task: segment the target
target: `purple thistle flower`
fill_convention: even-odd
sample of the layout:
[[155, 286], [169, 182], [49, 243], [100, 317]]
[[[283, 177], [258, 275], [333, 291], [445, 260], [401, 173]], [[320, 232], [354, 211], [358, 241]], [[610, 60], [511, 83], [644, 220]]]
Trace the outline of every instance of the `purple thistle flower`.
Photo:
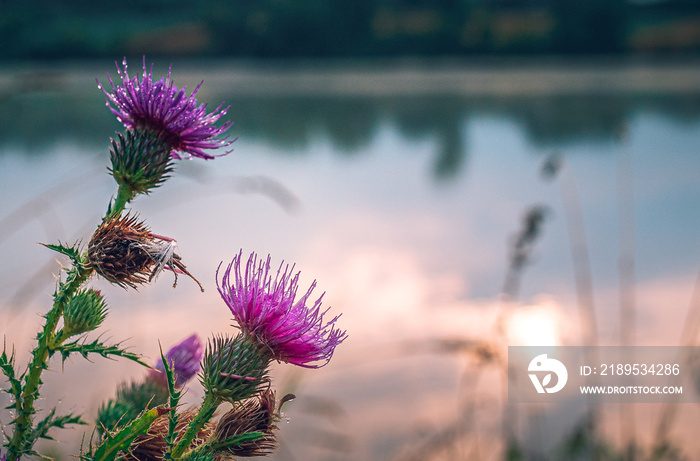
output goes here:
[[127, 71], [126, 59], [123, 60], [123, 71], [117, 63], [117, 71], [122, 80], [122, 85], [115, 85], [107, 72], [107, 78], [112, 88], [110, 93], [98, 82], [98, 86], [106, 95], [107, 105], [117, 118], [126, 128], [153, 132], [171, 148], [171, 157], [178, 159], [184, 158], [177, 153], [183, 153], [187, 157], [197, 157], [205, 159], [211, 159], [217, 157], [207, 153], [203, 150], [230, 146], [235, 140], [228, 140], [229, 136], [218, 138], [231, 127], [233, 122], [227, 121], [219, 127], [214, 125], [227, 111], [230, 106], [222, 109], [223, 103], [211, 114], [206, 114], [206, 104], [197, 105], [195, 96], [203, 82], [199, 84], [190, 96], [186, 96], [186, 88], [178, 89], [171, 80], [171, 68], [166, 77], [153, 82], [153, 64], [147, 72], [145, 56], [143, 63], [143, 75], [140, 82], [137, 76], [131, 78]]
[[[283, 272], [281, 263], [273, 282], [270, 270], [270, 257], [265, 261], [258, 261], [256, 253], [251, 254], [245, 267], [245, 272], [241, 273], [241, 251], [224, 271], [220, 285], [218, 276], [221, 264], [217, 270], [217, 286], [220, 294], [230, 309], [244, 334], [252, 336], [265, 346], [266, 350], [277, 360], [308, 368], [320, 368], [329, 362], [336, 346], [347, 338], [346, 332], [336, 328], [335, 323], [340, 314], [325, 324], [323, 318], [328, 309], [321, 312], [320, 308], [323, 295], [317, 299], [311, 308], [307, 307], [306, 303], [316, 285], [315, 280], [304, 295], [296, 301], [299, 273], [292, 275], [294, 267], [285, 266]], [[311, 364], [319, 361], [325, 361], [320, 364]]]
[[[175, 387], [180, 388], [196, 374], [200, 371], [200, 364], [203, 354], [203, 346], [197, 334], [196, 333], [191, 335], [169, 349], [165, 356], [173, 371], [175, 376]], [[161, 373], [153, 372], [153, 376], [164, 382], [165, 378], [165, 369], [162, 359], [159, 359], [154, 368]]]

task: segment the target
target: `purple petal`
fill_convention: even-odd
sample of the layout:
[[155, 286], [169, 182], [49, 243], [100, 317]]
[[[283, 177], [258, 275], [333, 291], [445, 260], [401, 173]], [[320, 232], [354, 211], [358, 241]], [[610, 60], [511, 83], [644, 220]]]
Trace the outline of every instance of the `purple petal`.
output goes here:
[[[153, 64], [148, 72], [144, 56], [142, 77], [129, 77], [125, 58], [122, 70], [117, 63], [117, 72], [122, 81], [121, 85], [115, 85], [109, 74], [106, 75], [112, 91], [108, 91], [98, 82], [98, 87], [105, 93], [107, 105], [121, 123], [129, 129], [143, 129], [152, 131], [171, 146], [173, 158], [194, 157], [211, 159], [217, 156], [204, 151], [230, 146], [236, 139], [229, 140], [229, 136], [220, 137], [233, 125], [229, 120], [218, 127], [214, 125], [228, 110], [230, 106], [222, 109], [223, 103], [212, 113], [206, 114], [206, 104], [198, 105], [195, 96], [203, 82], [199, 84], [191, 96], [186, 96], [186, 89], [176, 87], [171, 80], [171, 69], [166, 77], [153, 82]], [[232, 151], [228, 151], [218, 156], [227, 154]]]
[[270, 256], [265, 261], [259, 260], [254, 252], [250, 255], [243, 272], [241, 267], [242, 253], [241, 251], [225, 269], [219, 282], [220, 265], [217, 271], [217, 286], [220, 294], [244, 333], [254, 336], [270, 350], [275, 359], [308, 368], [318, 368], [328, 363], [332, 356], [337, 345], [344, 341], [347, 336], [345, 330], [340, 330], [334, 325], [340, 316], [336, 316], [328, 322], [323, 322], [328, 309], [321, 311], [322, 294], [309, 308], [307, 303], [316, 285], [315, 281], [304, 295], [297, 299], [299, 273], [293, 274], [294, 268], [282, 263], [273, 278], [270, 268]]

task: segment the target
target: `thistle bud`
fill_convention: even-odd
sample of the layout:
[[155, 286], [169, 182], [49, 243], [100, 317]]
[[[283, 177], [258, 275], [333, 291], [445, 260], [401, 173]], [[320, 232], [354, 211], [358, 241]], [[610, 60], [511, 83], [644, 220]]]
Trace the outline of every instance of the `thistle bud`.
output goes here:
[[99, 291], [91, 289], [87, 290], [82, 290], [73, 295], [67, 304], [64, 310], [64, 327], [63, 334], [68, 337], [84, 333], [96, 329], [105, 320], [107, 313], [106, 304]]
[[[274, 432], [277, 428], [276, 424], [279, 420], [279, 416], [275, 411], [276, 400], [274, 391], [266, 389], [253, 398], [235, 404], [233, 408], [221, 417], [217, 424], [215, 431], [215, 437], [218, 445], [226, 447], [216, 454], [246, 457], [265, 456], [272, 453], [277, 448], [277, 440]], [[259, 432], [264, 435], [256, 440], [246, 441], [226, 446], [226, 440], [251, 432]]]
[[[200, 363], [203, 353], [203, 346], [197, 334], [191, 335], [169, 349], [165, 356], [175, 376], [175, 387], [180, 388], [190, 380], [200, 369]], [[159, 359], [150, 375], [158, 382], [167, 386], [165, 375], [165, 368], [162, 359]]]
[[98, 410], [97, 425], [98, 429], [104, 428], [110, 432], [119, 426], [131, 422], [143, 411], [168, 402], [168, 391], [160, 385], [152, 380], [147, 379], [141, 382], [132, 382], [120, 384], [117, 390], [116, 397], [105, 404]]
[[170, 146], [165, 143], [152, 133], [144, 130], [128, 130], [125, 135], [118, 133], [116, 139], [111, 139], [110, 155], [111, 165], [110, 172], [120, 186], [124, 187], [131, 192], [132, 197], [142, 193], [146, 193], [162, 184], [173, 171], [173, 160]]
[[202, 363], [201, 381], [206, 391], [220, 399], [234, 402], [245, 399], [254, 395], [264, 386], [268, 384], [267, 369], [270, 361], [261, 350], [258, 344], [245, 338], [240, 334], [233, 338], [226, 336], [219, 336], [211, 339], [206, 349]]
[[134, 419], [138, 414], [130, 403], [114, 400], [109, 400], [109, 401], [101, 405], [97, 412], [96, 427], [99, 433], [110, 432], [116, 429], [120, 424], [124, 424]]
[[194, 280], [203, 292], [201, 284], [187, 271], [179, 256], [174, 252], [177, 245], [175, 240], [170, 238], [152, 234], [144, 222], [139, 221], [137, 217], [127, 214], [113, 217], [104, 221], [93, 235], [88, 245], [87, 262], [96, 272], [110, 282], [125, 288], [130, 287], [135, 288], [139, 285], [152, 281], [164, 268], [170, 269], [175, 275], [175, 282], [172, 286], [176, 286], [178, 273], [184, 273]]

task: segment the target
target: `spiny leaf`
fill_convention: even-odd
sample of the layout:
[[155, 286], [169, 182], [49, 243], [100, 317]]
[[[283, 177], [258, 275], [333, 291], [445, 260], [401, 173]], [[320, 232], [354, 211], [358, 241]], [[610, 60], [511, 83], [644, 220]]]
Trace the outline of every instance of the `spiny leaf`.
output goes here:
[[81, 264], [81, 254], [77, 248], [77, 244], [74, 246], [69, 247], [62, 245], [59, 241], [59, 244], [46, 244], [40, 243], [45, 247], [69, 257], [75, 264]]
[[[4, 345], [2, 354], [0, 354], [0, 369], [7, 378], [10, 385], [10, 389], [3, 391], [13, 396], [16, 402], [20, 401], [21, 393], [21, 383], [20, 379], [16, 377], [14, 366], [15, 357], [14, 348], [9, 357], [8, 356]], [[13, 405], [7, 408], [15, 408], [15, 406]]]
[[52, 437], [48, 435], [49, 429], [54, 428], [64, 429], [67, 424], [78, 424], [83, 425], [88, 424], [79, 417], [71, 414], [55, 417], [55, 413], [56, 409], [54, 407], [43, 420], [39, 422], [34, 430], [30, 434], [25, 442], [25, 447], [28, 449], [40, 438], [52, 440]]
[[136, 437], [146, 432], [157, 418], [172, 410], [167, 408], [158, 407], [145, 412], [118, 432], [112, 435], [96, 449], [92, 461], [113, 461], [121, 450], [127, 450]]
[[207, 442], [189, 451], [179, 458], [179, 461], [187, 461], [208, 460], [216, 457], [222, 451], [242, 446], [245, 443], [257, 440], [264, 437], [264, 433], [255, 431], [236, 435], [224, 440], [215, 440]]
[[[181, 391], [176, 391], [174, 373], [163, 352], [161, 347], [160, 349], [161, 357], [167, 382], [169, 395], [169, 406], [172, 408], [177, 408], [181, 394]], [[172, 411], [169, 415], [169, 419], [168, 432], [165, 438], [166, 444], [166, 450], [163, 457], [164, 460], [172, 459], [172, 450], [174, 446], [176, 434], [175, 433], [179, 417], [178, 416], [177, 411]]]
[[209, 444], [210, 448], [217, 451], [241, 446], [243, 443], [256, 440], [262, 438], [265, 434], [261, 432], [258, 431], [254, 432], [250, 432], [237, 435], [231, 437], [224, 440]]
[[56, 348], [53, 352], [60, 352], [63, 362], [73, 353], [80, 353], [84, 358], [88, 359], [88, 354], [98, 354], [106, 358], [113, 356], [120, 357], [130, 360], [149, 368], [149, 365], [142, 361], [142, 356], [125, 350], [120, 348], [120, 344], [108, 345], [102, 344], [98, 339], [90, 343], [76, 341], [64, 344]]

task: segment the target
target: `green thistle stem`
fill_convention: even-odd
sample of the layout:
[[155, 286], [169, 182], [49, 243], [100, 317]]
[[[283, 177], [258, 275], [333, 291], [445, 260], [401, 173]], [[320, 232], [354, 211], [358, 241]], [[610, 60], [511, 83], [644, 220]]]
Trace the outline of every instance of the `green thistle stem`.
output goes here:
[[132, 188], [129, 185], [121, 184], [119, 186], [117, 195], [114, 201], [111, 205], [104, 219], [105, 220], [118, 215], [124, 210], [126, 206], [136, 195]]
[[220, 399], [207, 391], [199, 411], [189, 424], [186, 431], [175, 448], [173, 450], [171, 455], [172, 459], [177, 460], [182, 458], [194, 439], [204, 426], [213, 416], [215, 411], [221, 403]]
[[69, 332], [64, 329], [61, 329], [63, 330], [59, 330], [54, 336], [54, 339], [50, 345], [51, 348], [55, 349], [62, 344], [73, 335]]
[[201, 451], [204, 449], [204, 445], [199, 445], [183, 455], [183, 456], [179, 458], [179, 461], [188, 461], [194, 457]]
[[[41, 383], [41, 374], [48, 366], [47, 362], [51, 346], [54, 345], [56, 328], [66, 305], [74, 293], [91, 274], [92, 270], [79, 263], [69, 273], [65, 282], [61, 284], [54, 297], [54, 302], [52, 308], [46, 315], [46, 323], [43, 330], [38, 336], [38, 343], [32, 354], [33, 358], [26, 374], [24, 387], [20, 396], [21, 402], [17, 405], [18, 409], [13, 436], [9, 444], [8, 460], [15, 460], [31, 448], [32, 441], [28, 440], [28, 436], [31, 431], [33, 416], [35, 412], [34, 403], [39, 394], [38, 390]], [[29, 442], [31, 446], [27, 447], [25, 442]]]

